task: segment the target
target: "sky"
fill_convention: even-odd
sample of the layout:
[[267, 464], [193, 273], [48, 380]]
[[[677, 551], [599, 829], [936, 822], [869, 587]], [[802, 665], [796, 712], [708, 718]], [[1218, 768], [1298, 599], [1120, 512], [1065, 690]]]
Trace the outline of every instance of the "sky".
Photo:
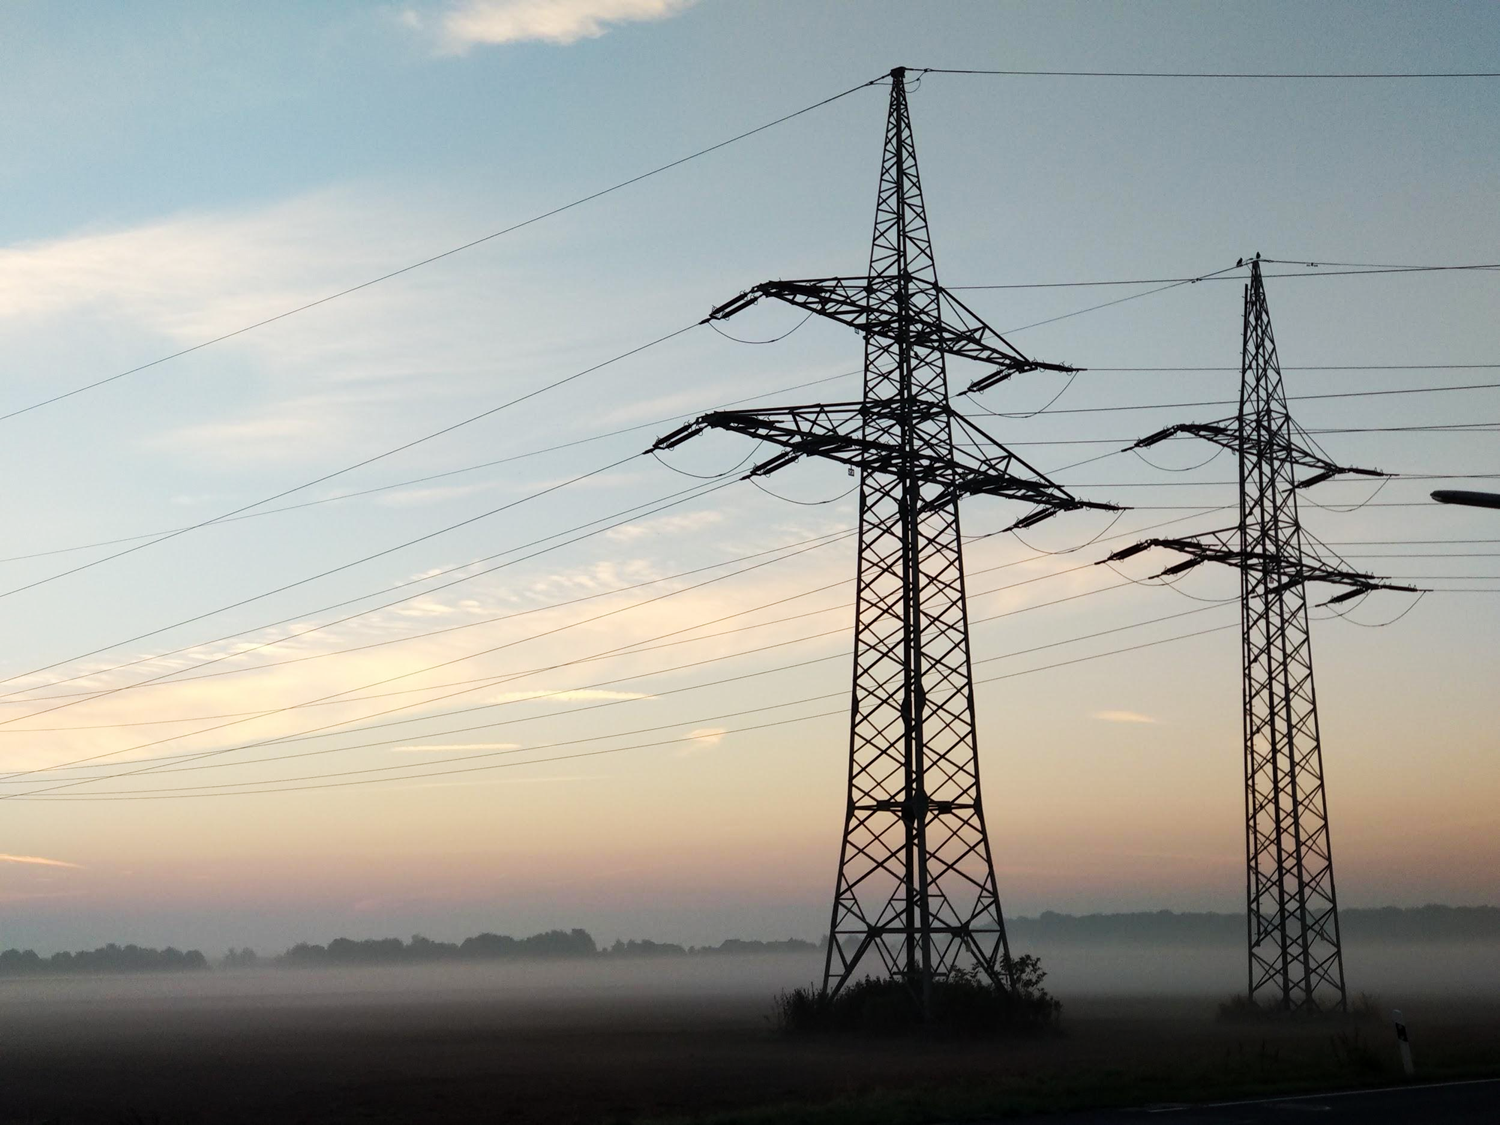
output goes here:
[[[654, 459], [641, 451], [689, 415], [730, 402], [787, 403], [858, 396], [859, 339], [763, 302], [723, 328], [694, 327], [709, 309], [763, 279], [861, 273], [867, 259], [887, 87], [874, 85], [637, 183], [294, 315], [242, 329], [520, 223], [877, 78], [895, 65], [952, 69], [1315, 72], [1496, 70], [1500, 13], [1487, 5], [766, 2], [755, 0], [448, 0], [420, 3], [56, 5], [0, 5], [0, 194], [0, 457], [8, 534], [1, 554], [0, 946], [75, 948], [115, 940], [207, 948], [421, 932], [439, 938], [584, 925], [597, 935], [697, 942], [824, 933], [843, 809], [854, 501], [841, 468], [801, 463], [755, 485], [736, 480], [746, 443], [718, 434]], [[1390, 429], [1495, 421], [1497, 367], [1374, 370], [1375, 366], [1500, 364], [1494, 273], [1328, 275], [1334, 263], [1446, 265], [1500, 262], [1497, 81], [1206, 81], [928, 75], [909, 94], [940, 278], [950, 286], [1197, 277], [1263, 253], [1268, 297], [1290, 396], [1403, 391], [1292, 403], [1338, 459], [1417, 478], [1324, 484], [1303, 494], [1304, 523], [1355, 563], [1435, 590], [1421, 600], [1387, 593], [1313, 626], [1339, 898], [1346, 906], [1493, 903], [1500, 857], [1493, 665], [1500, 599], [1496, 513], [1427, 503], [1432, 487], [1481, 487], [1496, 467], [1495, 431]], [[985, 804], [1006, 912], [1239, 908], [1244, 882], [1236, 577], [1197, 570], [1172, 590], [1135, 584], [1091, 562], [1163, 520], [1182, 534], [1232, 523], [1234, 463], [1186, 441], [1156, 448], [1153, 467], [1118, 449], [1160, 425], [1228, 416], [1237, 391], [1243, 270], [1196, 284], [972, 290], [972, 306], [1032, 356], [1091, 369], [1069, 384], [1035, 373], [965, 402], [1003, 440], [1077, 494], [1133, 505], [1121, 519], [1081, 512], [967, 546]], [[1019, 513], [980, 499], [963, 513], [969, 535], [998, 531]], [[12, 413], [128, 370], [96, 389]], [[246, 516], [159, 538], [240, 509]]]

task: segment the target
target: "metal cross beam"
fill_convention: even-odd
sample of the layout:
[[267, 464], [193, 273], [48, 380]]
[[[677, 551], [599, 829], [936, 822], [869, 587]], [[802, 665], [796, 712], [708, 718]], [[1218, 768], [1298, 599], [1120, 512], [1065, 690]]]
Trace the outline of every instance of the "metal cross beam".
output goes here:
[[1029, 360], [952, 293], [934, 283], [935, 302], [909, 310], [905, 321], [891, 314], [902, 278], [875, 275], [764, 282], [717, 307], [708, 315], [710, 320], [725, 320], [768, 296], [851, 327], [864, 334], [894, 339], [897, 333], [917, 346], [992, 365], [994, 370], [971, 385], [970, 391], [985, 389], [1017, 373], [1035, 370], [1070, 373], [1080, 370], [1069, 365]]
[[[940, 400], [917, 400], [904, 405], [897, 401], [820, 404], [759, 410], [710, 412], [653, 443], [652, 453], [671, 449], [709, 428], [739, 433], [782, 447], [784, 451], [752, 468], [746, 477], [763, 476], [780, 469], [805, 456], [818, 456], [869, 472], [912, 475], [919, 484], [937, 486], [939, 491], [922, 499], [926, 511], [963, 497], [980, 494], [1025, 501], [1034, 507], [1024, 520], [1034, 524], [1038, 510], [1050, 516], [1060, 511], [1081, 509], [1118, 510], [1118, 505], [1082, 500], [1056, 485], [991, 436]], [[970, 439], [965, 448], [909, 445], [869, 434], [904, 409], [963, 430]]]
[[1239, 527], [1179, 538], [1149, 538], [1115, 552], [1100, 562], [1119, 561], [1153, 548], [1168, 549], [1187, 556], [1184, 561], [1168, 566], [1156, 578], [1177, 576], [1205, 562], [1214, 562], [1276, 574], [1278, 581], [1269, 589], [1272, 594], [1314, 581], [1347, 586], [1347, 590], [1322, 604], [1335, 604], [1377, 589], [1416, 592], [1418, 588], [1389, 583], [1373, 575], [1308, 557], [1299, 558], [1242, 549], [1235, 544], [1239, 537]]
[[1358, 475], [1374, 477], [1384, 477], [1390, 475], [1377, 470], [1343, 466], [1290, 440], [1289, 436], [1272, 427], [1256, 428], [1244, 434], [1236, 418], [1212, 423], [1185, 423], [1167, 427], [1133, 443], [1127, 450], [1146, 448], [1179, 436], [1198, 437], [1235, 452], [1242, 452], [1254, 458], [1274, 458], [1286, 461], [1298, 467], [1315, 470], [1312, 475], [1299, 478], [1292, 487], [1302, 489], [1341, 475]]

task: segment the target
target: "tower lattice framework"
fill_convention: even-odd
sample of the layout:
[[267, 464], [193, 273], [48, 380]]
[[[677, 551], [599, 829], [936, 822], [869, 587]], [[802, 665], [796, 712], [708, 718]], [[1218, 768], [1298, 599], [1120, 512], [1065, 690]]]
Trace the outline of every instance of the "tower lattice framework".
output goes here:
[[724, 319], [769, 296], [853, 327], [865, 336], [864, 394], [860, 401], [707, 414], [658, 441], [653, 449], [669, 449], [709, 427], [754, 436], [780, 447], [780, 452], [751, 470], [752, 477], [774, 471], [806, 455], [828, 458], [859, 470], [858, 565], [847, 802], [823, 985], [834, 994], [859, 971], [876, 971], [906, 980], [925, 1007], [932, 983], [959, 967], [975, 967], [996, 984], [1009, 985], [1009, 953], [980, 792], [959, 506], [962, 497], [980, 493], [1022, 500], [1031, 507], [1016, 525], [1034, 523], [1064, 509], [1113, 507], [1077, 499], [1035, 470], [950, 406], [945, 357], [957, 356], [989, 365], [977, 388], [1026, 370], [1073, 371], [1027, 358], [938, 283], [908, 109], [903, 68], [893, 71], [868, 275], [763, 283], [712, 311], [710, 319]]
[[1298, 512], [1298, 491], [1342, 474], [1386, 475], [1333, 463], [1293, 420], [1288, 410], [1258, 256], [1245, 291], [1240, 406], [1236, 418], [1211, 423], [1175, 425], [1135, 442], [1136, 449], [1182, 435], [1197, 436], [1238, 452], [1241, 516], [1237, 527], [1182, 539], [1150, 539], [1110, 555], [1111, 562], [1160, 545], [1189, 556], [1161, 573], [1171, 577], [1209, 560], [1229, 564], [1240, 570], [1243, 662], [1243, 721], [1247, 857], [1248, 993], [1253, 1002], [1291, 1010], [1347, 1007], [1309, 624], [1306, 583], [1327, 582], [1349, 587], [1324, 605], [1343, 602], [1378, 588], [1411, 590], [1354, 570], [1302, 528]]

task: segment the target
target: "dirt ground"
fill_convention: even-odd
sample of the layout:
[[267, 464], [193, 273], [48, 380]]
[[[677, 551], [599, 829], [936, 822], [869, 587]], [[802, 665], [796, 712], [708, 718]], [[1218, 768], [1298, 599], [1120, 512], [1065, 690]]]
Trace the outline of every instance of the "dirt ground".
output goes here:
[[[135, 982], [115, 985], [7, 983], [0, 991], [0, 1123], [359, 1122], [620, 1122], [713, 1115], [764, 1107], [842, 1102], [845, 1107], [802, 1119], [915, 1121], [1094, 1104], [1138, 1104], [1297, 1084], [1365, 1084], [1398, 1078], [1394, 1038], [1385, 1020], [1362, 1023], [1227, 1024], [1216, 1021], [1211, 999], [1068, 999], [1060, 1033], [1037, 1039], [959, 1043], [905, 1039], [796, 1040], [771, 1032], [769, 996], [753, 980], [725, 993], [707, 994], [691, 980], [574, 983], [570, 988], [499, 986], [481, 979], [400, 979], [369, 969], [328, 982], [293, 970], [270, 970], [206, 984]], [[1422, 1077], [1500, 1071], [1500, 998], [1406, 1002]], [[785, 1108], [751, 1120], [797, 1119]]]

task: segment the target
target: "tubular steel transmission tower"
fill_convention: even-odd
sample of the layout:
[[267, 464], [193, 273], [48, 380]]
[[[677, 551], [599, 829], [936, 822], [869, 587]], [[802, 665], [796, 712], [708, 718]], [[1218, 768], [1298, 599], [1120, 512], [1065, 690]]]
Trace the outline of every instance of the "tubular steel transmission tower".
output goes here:
[[891, 91], [868, 275], [763, 283], [715, 309], [709, 319], [728, 318], [768, 296], [856, 328], [865, 338], [865, 390], [861, 401], [756, 410], [711, 412], [659, 440], [653, 450], [670, 449], [710, 427], [752, 436], [782, 448], [748, 475], [764, 475], [807, 455], [827, 458], [860, 470], [859, 547], [847, 805], [823, 988], [835, 994], [864, 964], [906, 981], [926, 1011], [932, 982], [971, 964], [997, 985], [1012, 985], [1007, 943], [980, 795], [959, 510], [961, 497], [983, 494], [1023, 500], [1032, 506], [1015, 526], [1029, 525], [1063, 510], [1111, 507], [1072, 497], [953, 409], [948, 398], [945, 358], [950, 355], [985, 363], [992, 369], [974, 384], [984, 388], [1027, 370], [1073, 371], [1024, 357], [937, 281], [907, 102], [904, 67], [891, 71]]
[[1179, 539], [1152, 538], [1114, 553], [1105, 562], [1122, 559], [1159, 545], [1189, 556], [1158, 576], [1178, 575], [1207, 561], [1224, 563], [1240, 569], [1244, 683], [1243, 714], [1247, 845], [1248, 980], [1250, 1000], [1289, 1010], [1347, 1008], [1309, 631], [1306, 583], [1325, 582], [1350, 587], [1324, 604], [1340, 603], [1377, 589], [1411, 590], [1353, 570], [1299, 525], [1297, 491], [1341, 474], [1386, 476], [1376, 471], [1346, 467], [1329, 460], [1289, 415], [1257, 254], [1245, 292], [1240, 409], [1236, 418], [1212, 423], [1174, 425], [1142, 439], [1129, 448], [1143, 448], [1180, 435], [1197, 436], [1239, 453], [1240, 519], [1237, 527]]

